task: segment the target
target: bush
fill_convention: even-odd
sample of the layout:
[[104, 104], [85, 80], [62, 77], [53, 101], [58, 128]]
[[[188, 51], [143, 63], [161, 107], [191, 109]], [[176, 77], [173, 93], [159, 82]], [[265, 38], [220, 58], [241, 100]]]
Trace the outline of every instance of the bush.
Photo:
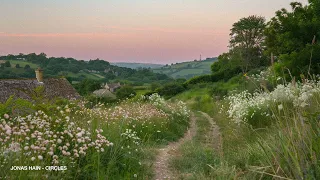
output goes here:
[[238, 75], [241, 71], [241, 69], [237, 67], [238, 68], [231, 69], [229, 70], [216, 72], [210, 75], [205, 75], [199, 76], [192, 78], [184, 83], [186, 85], [202, 83], [214, 82], [223, 81], [227, 81], [233, 77]]
[[168, 98], [169, 98], [178, 94], [186, 90], [184, 86], [181, 84], [175, 83], [172, 83], [165, 85], [161, 88], [157, 89], [156, 91], [159, 95], [164, 96]]
[[11, 65], [10, 61], [6, 61], [4, 64], [5, 67], [11, 67]]
[[[246, 91], [232, 95], [227, 98], [229, 101], [229, 108], [228, 113], [235, 123], [248, 123], [253, 126], [266, 125], [270, 124], [270, 118], [274, 116], [278, 116], [277, 121], [281, 121], [284, 115], [289, 116], [296, 111], [311, 111], [307, 108], [311, 105], [317, 105], [317, 102], [313, 102], [312, 99], [318, 99], [320, 92], [320, 83], [315, 81], [311, 81], [303, 83], [290, 83], [286, 85], [279, 85], [271, 92], [260, 92], [250, 93]], [[284, 114], [283, 109], [288, 109], [293, 112]]]
[[136, 94], [136, 93], [133, 88], [134, 87], [128, 86], [124, 86], [122, 87], [116, 91], [116, 95], [118, 99], [122, 99], [131, 98], [135, 96]]
[[98, 81], [89, 79], [85, 79], [79, 83], [74, 85], [75, 89], [77, 90], [80, 95], [85, 96], [83, 95], [88, 95], [95, 91], [96, 90], [100, 89], [101, 87], [101, 83]]
[[150, 87], [151, 91], [154, 91], [162, 86], [161, 85], [160, 83], [151, 83]]
[[31, 68], [30, 65], [26, 64], [24, 68], [25, 70], [26, 68], [26, 70]]

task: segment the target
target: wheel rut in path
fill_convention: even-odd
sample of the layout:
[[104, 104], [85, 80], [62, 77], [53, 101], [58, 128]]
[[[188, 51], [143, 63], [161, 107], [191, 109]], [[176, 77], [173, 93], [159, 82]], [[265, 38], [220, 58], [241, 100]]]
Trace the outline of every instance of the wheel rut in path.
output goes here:
[[174, 156], [177, 155], [178, 148], [185, 142], [191, 140], [196, 134], [196, 117], [192, 113], [190, 120], [190, 126], [187, 131], [182, 138], [175, 142], [170, 143], [165, 147], [158, 150], [159, 152], [156, 158], [155, 164], [154, 165], [155, 179], [158, 180], [171, 179], [175, 179], [177, 178], [174, 174], [170, 169], [169, 164], [170, 159]]
[[[169, 143], [167, 146], [158, 150], [158, 154], [156, 158], [156, 160], [154, 164], [154, 169], [155, 175], [154, 179], [159, 180], [177, 179], [178, 175], [170, 170], [169, 163], [172, 158], [172, 157], [180, 155], [179, 154], [178, 149], [181, 145], [187, 141], [190, 141], [196, 135], [197, 131], [196, 122], [197, 118], [201, 118], [200, 117], [196, 117], [193, 113], [190, 120], [190, 126], [186, 133], [185, 133], [183, 137], [176, 142]], [[206, 135], [207, 139], [206, 145], [211, 147], [221, 156], [223, 155], [222, 146], [222, 140], [219, 126], [217, 125], [213, 119], [207, 114], [203, 112], [199, 111], [199, 113], [201, 113], [203, 117], [207, 119], [210, 123], [211, 128]]]
[[207, 137], [207, 144], [210, 146], [212, 146], [214, 150], [218, 153], [219, 153], [220, 157], [223, 156], [222, 145], [222, 137], [221, 135], [219, 126], [216, 123], [211, 116], [210, 117], [207, 113], [199, 111], [210, 123], [211, 127], [211, 131], [208, 132]]

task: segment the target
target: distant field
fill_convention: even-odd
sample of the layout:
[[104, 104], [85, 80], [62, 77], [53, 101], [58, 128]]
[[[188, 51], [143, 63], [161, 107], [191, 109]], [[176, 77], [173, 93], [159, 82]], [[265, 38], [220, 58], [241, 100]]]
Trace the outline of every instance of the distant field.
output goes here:
[[98, 80], [103, 79], [101, 78], [105, 78], [103, 76], [96, 74], [83, 72], [79, 73], [65, 72], [60, 72], [59, 74], [67, 77], [71, 77], [75, 78], [77, 77], [84, 76], [89, 79]]
[[[22, 74], [25, 70], [24, 69], [25, 65], [29, 65], [32, 69], [35, 69], [39, 67], [37, 64], [33, 64], [33, 63], [21, 60], [9, 60], [12, 68], [10, 70], [16, 73]], [[79, 73], [65, 72], [60, 72], [59, 75], [67, 77], [72, 77], [76, 78], [77, 77], [84, 76], [89, 79], [98, 80], [105, 78], [103, 76], [95, 73], [89, 73], [83, 72]], [[17, 63], [18, 64], [19, 64], [21, 68], [15, 68]]]
[[189, 79], [195, 76], [197, 76], [211, 73], [211, 65], [218, 59], [214, 58], [209, 58], [211, 59], [200, 61], [194, 61], [178, 63], [172, 65], [166, 66], [164, 66], [160, 68], [153, 69], [154, 72], [159, 73], [165, 74], [171, 77], [176, 78], [184, 78]]
[[11, 64], [12, 67], [15, 67], [17, 63], [18, 64], [19, 64], [22, 69], [23, 67], [24, 69], [25, 65], [30, 65], [30, 67], [34, 69], [38, 67], [38, 65], [34, 64], [33, 63], [21, 60], [9, 60]]
[[111, 63], [111, 65], [115, 65], [116, 66], [129, 68], [133, 69], [144, 68], [150, 68], [154, 69], [155, 68], [159, 68], [165, 65], [159, 64], [143, 63], [124, 63], [120, 62], [118, 63]]

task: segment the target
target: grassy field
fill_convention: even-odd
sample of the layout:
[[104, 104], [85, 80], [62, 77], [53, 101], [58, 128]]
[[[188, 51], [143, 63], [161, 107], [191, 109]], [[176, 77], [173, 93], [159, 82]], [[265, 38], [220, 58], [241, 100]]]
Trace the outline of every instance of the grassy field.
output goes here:
[[131, 63], [121, 62], [117, 62], [115, 63], [111, 63], [111, 65], [115, 65], [116, 66], [129, 68], [133, 69], [144, 68], [151, 68], [151, 69], [155, 68], [159, 68], [165, 65], [161, 64], [157, 64], [145, 63]]
[[104, 77], [100, 75], [93, 73], [80, 72], [80, 73], [65, 72], [61, 72], [58, 74], [66, 77], [78, 77], [82, 76], [89, 79], [98, 80], [103, 79]]
[[214, 59], [205, 60], [201, 61], [194, 61], [178, 63], [167, 66], [164, 66], [160, 68], [156, 68], [152, 70], [157, 73], [161, 73], [166, 74], [174, 78], [185, 78], [187, 79], [192, 78], [192, 77], [211, 73], [211, 67], [212, 63], [216, 61], [215, 57]]
[[[25, 72], [24, 68], [26, 64], [27, 65], [28, 65], [33, 69], [35, 69], [39, 67], [39, 66], [30, 62], [19, 60], [9, 60], [11, 64], [11, 69], [9, 68], [5, 68], [13, 72], [20, 74]], [[66, 72], [61, 72], [57, 75], [68, 77], [72, 77], [76, 78], [81, 77], [81, 76], [86, 78], [95, 80], [99, 80], [104, 78], [103, 76], [95, 73], [90, 73], [82, 72], [78, 73]], [[16, 64], [19, 64], [21, 68], [16, 68]]]
[[[169, 142], [177, 140], [182, 136], [188, 127], [189, 113], [185, 105], [178, 102], [169, 102], [156, 95], [146, 98], [127, 101], [109, 106], [105, 106], [101, 104], [91, 107], [89, 102], [74, 102], [62, 101], [48, 102], [44, 99], [38, 100], [36, 105], [22, 99], [15, 100], [11, 99], [0, 105], [0, 131], [1, 147], [0, 162], [1, 166], [0, 177], [6, 179], [33, 179], [33, 177], [54, 179], [149, 179], [153, 178], [152, 164], [156, 154], [155, 150]], [[40, 166], [45, 167], [50, 165], [59, 166], [64, 168], [63, 172], [41, 170], [37, 171], [10, 171], [11, 166]], [[19, 107], [19, 112], [22, 116], [12, 114], [12, 106]]]
[[[306, 82], [294, 84], [290, 83], [276, 85], [274, 90], [270, 91], [257, 91], [250, 93], [242, 86], [240, 91], [236, 91], [218, 100], [212, 93], [212, 88], [216, 86], [212, 84], [203, 85], [194, 87], [174, 97], [188, 102], [188, 106], [194, 111], [203, 111], [210, 115], [219, 126], [222, 136], [223, 151], [222, 156], [207, 149], [201, 144], [201, 140], [196, 139], [187, 143], [179, 149], [181, 156], [172, 160], [172, 167], [182, 175], [182, 179], [297, 179], [319, 179], [320, 175], [320, 165], [318, 160], [320, 155], [319, 140], [319, 134], [320, 92], [319, 81], [304, 81]], [[207, 130], [203, 129], [209, 124], [205, 120], [200, 118], [198, 121], [198, 135], [203, 136]], [[250, 76], [247, 82], [256, 84], [257, 80]], [[229, 93], [233, 88], [229, 83]], [[219, 86], [224, 86], [221, 82]], [[208, 156], [207, 158], [200, 158]]]
[[15, 68], [17, 63], [18, 64], [19, 64], [22, 69], [23, 67], [24, 69], [25, 65], [29, 65], [31, 68], [36, 69], [38, 66], [39, 68], [39, 66], [30, 62], [19, 60], [9, 60], [11, 64], [11, 67]]

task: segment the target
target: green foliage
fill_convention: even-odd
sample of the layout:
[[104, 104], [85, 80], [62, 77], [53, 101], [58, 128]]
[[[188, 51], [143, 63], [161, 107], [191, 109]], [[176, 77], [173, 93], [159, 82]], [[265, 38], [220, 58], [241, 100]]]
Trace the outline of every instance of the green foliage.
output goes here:
[[89, 95], [96, 90], [100, 89], [101, 87], [101, 82], [93, 80], [87, 79], [84, 80], [79, 83], [74, 85], [75, 89], [79, 92], [79, 94], [83, 96], [88, 95]]
[[320, 53], [319, 52], [320, 46], [317, 40], [320, 36], [320, 25], [319, 2], [317, 1], [310, 1], [310, 5], [304, 6], [300, 3], [291, 3], [292, 10], [290, 13], [287, 9], [282, 9], [276, 12], [276, 16], [272, 18], [267, 27], [265, 32], [266, 36], [266, 48], [265, 54], [270, 55], [272, 52], [277, 58], [276, 72], [280, 75], [284, 74], [289, 77], [289, 70], [293, 76], [298, 77], [302, 74], [308, 76], [311, 74], [319, 72]]
[[[205, 75], [192, 78], [184, 83], [186, 85], [190, 85], [194, 84], [216, 82], [223, 81], [227, 81], [233, 77], [238, 75], [241, 71], [242, 70], [238, 67], [233, 68], [235, 69], [222, 69], [216, 72], [214, 72], [210, 75]], [[219, 61], [215, 63], [211, 66], [215, 66], [212, 68], [214, 68], [220, 64]]]
[[87, 79], [100, 80], [104, 82], [109, 81], [122, 81], [124, 80], [134, 84], [140, 84], [156, 82], [165, 83], [172, 81], [173, 80], [164, 74], [155, 73], [150, 69], [132, 69], [110, 65], [110, 63], [104, 60], [99, 59], [87, 61], [81, 60], [77, 60], [73, 58], [57, 57], [51, 57], [49, 58], [43, 53], [37, 54], [33, 53], [25, 55], [24, 54], [14, 55], [0, 56], [0, 59], [8, 60], [10, 64], [18, 64], [26, 68], [17, 70], [16, 68], [11, 68], [10, 69], [11, 65], [7, 67], [1, 67], [7, 71], [0, 71], [0, 78], [30, 78], [35, 76], [35, 73], [28, 68], [32, 68], [41, 67], [44, 71], [44, 77], [54, 77], [61, 76], [68, 77], [72, 79], [72, 81], [81, 81]]
[[240, 66], [244, 74], [249, 70], [261, 66], [264, 59], [262, 56], [262, 50], [263, 52], [262, 44], [264, 40], [264, 34], [263, 34], [265, 27], [265, 19], [260, 16], [249, 16], [241, 19], [237, 22], [233, 24], [230, 35], [231, 36], [230, 43], [230, 49], [229, 53], [232, 62]]
[[123, 86], [119, 89], [116, 91], [116, 95], [118, 99], [122, 99], [131, 98], [135, 96], [136, 94], [136, 93], [133, 88], [133, 87], [126, 85], [124, 86]]
[[158, 83], [154, 82], [156, 83], [151, 83], [150, 87], [151, 91], [155, 91], [157, 89], [161, 87], [161, 85], [162, 84]]
[[6, 101], [5, 103], [0, 103], [0, 117], [3, 117], [4, 114], [10, 114], [12, 113], [12, 109], [14, 102], [14, 96], [10, 96]]
[[[155, 156], [155, 148], [168, 142], [179, 139], [183, 135], [187, 128], [188, 124], [188, 115], [184, 105], [180, 103], [172, 102], [170, 104], [159, 97], [143, 101], [124, 101], [116, 106], [105, 106], [99, 103], [96, 106], [88, 108], [83, 106], [83, 103], [71, 102], [61, 99], [47, 104], [43, 104], [49, 100], [44, 99], [28, 103], [24, 100], [16, 100], [12, 97], [5, 103], [0, 105], [0, 114], [1, 124], [6, 124], [5, 129], [9, 128], [13, 131], [4, 131], [8, 134], [11, 134], [12, 139], [0, 142], [2, 148], [1, 151], [0, 161], [3, 166], [0, 171], [0, 176], [12, 179], [26, 179], [34, 177], [41, 177], [45, 172], [48, 179], [68, 179], [72, 178], [81, 179], [152, 179], [152, 161]], [[11, 166], [30, 166], [32, 165], [43, 166], [51, 165], [53, 161], [52, 155], [47, 152], [53, 151], [55, 156], [59, 158], [59, 166], [67, 166], [67, 170], [62, 173], [57, 173], [54, 171], [10, 171]], [[55, 138], [56, 134], [60, 134], [53, 143], [63, 146], [65, 150], [60, 150], [50, 142], [45, 141], [47, 146], [43, 145], [41, 152], [30, 151], [30, 143], [33, 146], [31, 137], [37, 132], [42, 135], [42, 140], [49, 138]], [[11, 113], [12, 107], [18, 107], [14, 111], [31, 108], [33, 110], [25, 114], [15, 114]], [[96, 145], [100, 141], [97, 137], [107, 137], [108, 145], [104, 144], [100, 146]], [[15, 143], [15, 139], [19, 139], [19, 146], [18, 150], [12, 150], [11, 145]], [[82, 150], [74, 152], [74, 150], [84, 148], [80, 146], [87, 146], [85, 153], [81, 153]], [[45, 113], [39, 109], [39, 105], [43, 106], [50, 113]], [[14, 132], [21, 131], [28, 132], [25, 136]], [[96, 148], [90, 146], [88, 141], [95, 142]], [[45, 132], [53, 132], [54, 136], [47, 136]], [[64, 151], [70, 152], [72, 156], [64, 154]], [[86, 143], [81, 143], [80, 139], [86, 139]], [[128, 115], [124, 118], [121, 113]], [[37, 147], [42, 141], [38, 140]], [[154, 106], [155, 102], [161, 102]], [[72, 137], [78, 138], [72, 141]], [[45, 123], [45, 128], [41, 125]], [[86, 134], [82, 134], [85, 130]]]
[[230, 43], [230, 48], [229, 52], [223, 54], [218, 57], [218, 61], [213, 63], [211, 66], [212, 75], [207, 75], [203, 76], [195, 77], [189, 80], [186, 84], [193, 84], [211, 82], [226, 81], [242, 72], [243, 74], [255, 68], [267, 65], [266, 57], [262, 55], [262, 45], [264, 38], [263, 32], [265, 28], [265, 18], [258, 16], [249, 16], [249, 17], [240, 19], [239, 21], [233, 24], [230, 35], [231, 36]]
[[190, 79], [186, 82], [185, 83], [186, 85], [193, 84], [197, 84], [201, 83], [212, 82], [214, 81], [213, 76], [214, 75], [201, 75], [203, 76], [198, 76]]
[[11, 65], [10, 61], [6, 61], [4, 64], [4, 67], [11, 67]]
[[177, 83], [169, 83], [158, 89], [156, 91], [159, 95], [164, 96], [168, 98], [176, 95], [184, 91], [185, 91], [185, 87], [181, 84]]
[[174, 64], [169, 66], [169, 65], [158, 68], [153, 69], [152, 68], [153, 72], [166, 74], [167, 75], [173, 78], [177, 79], [181, 78], [188, 79], [192, 78], [192, 77], [201, 75], [210, 74], [210, 65], [218, 59], [216, 58], [207, 58], [206, 60], [198, 61], [193, 61], [177, 63]]

